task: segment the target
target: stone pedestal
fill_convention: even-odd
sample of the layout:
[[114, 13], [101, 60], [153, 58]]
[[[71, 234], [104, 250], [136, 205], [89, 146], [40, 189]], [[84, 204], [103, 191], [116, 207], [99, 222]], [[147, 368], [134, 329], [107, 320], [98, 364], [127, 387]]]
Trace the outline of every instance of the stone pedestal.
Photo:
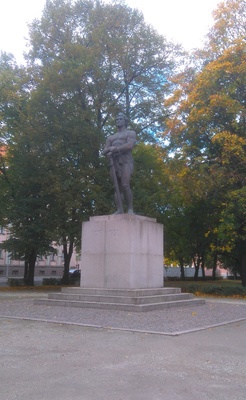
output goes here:
[[81, 288], [87, 288], [127, 289], [148, 288], [159, 288], [163, 287], [163, 225], [156, 223], [156, 219], [134, 215], [123, 214], [117, 215], [91, 217], [89, 221], [83, 222], [82, 227], [81, 273]]

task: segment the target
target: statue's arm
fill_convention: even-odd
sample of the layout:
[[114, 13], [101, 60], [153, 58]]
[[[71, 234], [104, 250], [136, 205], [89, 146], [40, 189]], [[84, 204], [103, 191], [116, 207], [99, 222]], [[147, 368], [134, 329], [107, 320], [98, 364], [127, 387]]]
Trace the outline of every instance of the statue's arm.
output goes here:
[[111, 150], [110, 151], [111, 147], [112, 142], [111, 144], [111, 138], [109, 138], [111, 137], [107, 138], [104, 149], [102, 153], [104, 154], [102, 155], [107, 155]]
[[118, 149], [119, 148], [113, 145], [113, 144], [115, 140], [115, 136], [113, 135], [114, 136], [110, 136], [106, 141], [105, 147], [103, 151], [103, 155], [111, 156], [116, 154], [119, 153]]

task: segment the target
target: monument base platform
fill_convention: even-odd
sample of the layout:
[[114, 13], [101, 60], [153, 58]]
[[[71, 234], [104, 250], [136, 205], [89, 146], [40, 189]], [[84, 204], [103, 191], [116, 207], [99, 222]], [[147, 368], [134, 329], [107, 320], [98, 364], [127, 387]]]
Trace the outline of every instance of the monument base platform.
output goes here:
[[195, 306], [206, 304], [204, 299], [195, 298], [192, 294], [186, 293], [181, 293], [181, 289], [177, 288], [142, 289], [117, 289], [73, 288], [62, 288], [61, 293], [48, 293], [48, 299], [35, 299], [34, 304], [53, 306], [84, 308], [91, 308], [105, 310], [113, 310], [133, 312], [139, 312], [168, 309], [176, 307]]
[[163, 287], [163, 225], [156, 222], [155, 219], [142, 216], [126, 214], [115, 215], [91, 217], [89, 221], [83, 222], [82, 227], [81, 278], [81, 288], [129, 289], [159, 288]]
[[177, 307], [202, 305], [206, 302], [202, 299], [197, 299], [191, 294], [183, 294], [179, 288], [163, 288], [163, 225], [156, 223], [155, 219], [132, 215], [123, 214], [109, 216], [91, 217], [90, 221], [82, 223], [82, 244], [81, 281], [80, 288], [62, 288], [61, 293], [50, 293], [47, 299], [41, 299], [35, 300], [35, 304], [41, 304], [51, 306], [86, 308], [93, 308], [105, 310], [132, 311], [137, 312], [159, 310]]

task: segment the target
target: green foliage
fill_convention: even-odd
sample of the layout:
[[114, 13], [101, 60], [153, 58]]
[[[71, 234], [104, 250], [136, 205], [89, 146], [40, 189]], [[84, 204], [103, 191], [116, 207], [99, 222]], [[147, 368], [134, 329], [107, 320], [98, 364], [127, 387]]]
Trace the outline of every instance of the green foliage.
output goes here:
[[211, 57], [211, 53], [215, 53], [216, 55], [221, 54], [232, 45], [241, 40], [245, 41], [246, 35], [246, 0], [227, 0], [220, 3], [217, 8], [213, 13], [214, 19], [214, 24], [207, 36], [208, 39], [206, 49], [207, 53], [211, 52], [209, 57]]
[[[176, 171], [176, 176], [171, 179], [173, 190], [180, 195], [171, 199], [170, 216], [166, 224], [168, 240], [167, 245], [168, 255], [172, 254], [182, 263], [184, 256], [200, 260], [201, 265], [213, 259], [215, 264], [218, 259], [240, 271], [243, 285], [246, 285], [246, 226], [245, 179], [246, 175], [245, 138], [245, 71], [246, 67], [245, 16], [245, 1], [228, 0], [219, 4], [218, 8], [214, 13], [215, 23], [208, 36], [208, 42], [204, 50], [196, 52], [191, 65], [174, 78], [175, 90], [166, 103], [170, 110], [170, 116], [166, 121], [165, 137], [169, 139], [171, 155], [170, 172]], [[197, 57], [200, 57], [201, 64], [196, 71]]]
[[165, 279], [165, 287], [177, 287], [181, 288], [182, 292], [186, 292], [195, 294], [200, 295], [207, 295], [225, 297], [246, 297], [246, 288], [242, 287], [238, 281], [233, 281], [226, 279], [220, 279], [213, 282], [208, 277], [206, 281], [199, 280], [196, 284], [190, 283], [191, 279], [188, 279], [184, 282], [179, 279], [174, 280], [172, 279]]
[[21, 287], [25, 286], [25, 284], [24, 279], [18, 278], [9, 278], [8, 281], [8, 286], [13, 287]]
[[[167, 132], [170, 136], [170, 149], [177, 152], [174, 161], [179, 162], [179, 183], [182, 195], [178, 207], [180, 211], [182, 202], [187, 218], [189, 241], [195, 245], [191, 251], [206, 262], [206, 253], [214, 254], [215, 259], [225, 260], [230, 257], [232, 264], [240, 265], [240, 269], [243, 285], [246, 285], [245, 241], [246, 237], [245, 212], [246, 214], [245, 193], [246, 159], [245, 154], [245, 73], [246, 63], [245, 42], [239, 41], [227, 49], [215, 60], [208, 63], [187, 82], [187, 74], [180, 75], [177, 79], [179, 86], [173, 96], [167, 103], [172, 106], [179, 101], [179, 105], [173, 113], [167, 123]], [[186, 95], [181, 92], [179, 87], [184, 87]]]
[[159, 146], [141, 143], [139, 143], [135, 148], [133, 152], [135, 168], [132, 183], [134, 194], [134, 209], [137, 214], [144, 215], [161, 219], [166, 207], [166, 201], [165, 190], [163, 190], [167, 185], [168, 178], [166, 169], [163, 161], [165, 156], [165, 150]]
[[[174, 72], [175, 64], [174, 58], [180, 51], [154, 31], [150, 26], [145, 23], [141, 13], [128, 7], [121, 2], [116, 1], [112, 4], [106, 4], [101, 1], [94, 1], [90, 0], [74, 2], [68, 1], [54, 0], [47, 2], [42, 18], [33, 22], [30, 27], [30, 39], [31, 49], [28, 55], [28, 59], [35, 67], [43, 88], [43, 92], [48, 109], [54, 110], [54, 105], [58, 111], [63, 103], [70, 104], [70, 112], [81, 114], [81, 121], [88, 121], [100, 136], [102, 128], [107, 132], [111, 131], [114, 124], [111, 116], [124, 109], [131, 121], [137, 121], [137, 128], [139, 132], [145, 129], [145, 135], [153, 140], [153, 134], [163, 123], [163, 103], [164, 91], [170, 90], [164, 85]], [[48, 97], [51, 93], [53, 105], [50, 109]], [[151, 125], [151, 132], [146, 131]]]
[[43, 278], [42, 283], [42, 285], [47, 286], [60, 286], [61, 284], [61, 279], [53, 278]]
[[192, 293], [197, 293], [195, 292], [201, 293], [205, 295], [214, 295], [223, 297], [242, 296], [246, 297], [246, 288], [236, 285], [224, 286], [226, 285], [209, 285], [201, 286], [193, 285], [189, 285], [188, 287], [188, 291]]

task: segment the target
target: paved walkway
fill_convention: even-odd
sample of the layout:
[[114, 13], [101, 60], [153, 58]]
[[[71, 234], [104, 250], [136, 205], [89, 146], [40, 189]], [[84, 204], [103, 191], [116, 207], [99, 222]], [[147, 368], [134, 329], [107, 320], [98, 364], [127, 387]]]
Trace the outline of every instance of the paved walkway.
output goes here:
[[147, 312], [138, 313], [112, 310], [84, 309], [73, 307], [66, 307], [39, 305], [34, 305], [34, 297], [48, 296], [46, 293], [28, 292], [14, 292], [0, 293], [0, 317], [11, 317], [32, 320], [89, 326], [101, 328], [108, 328], [136, 332], [154, 333], [174, 336], [210, 328], [234, 322], [239, 322], [246, 319], [246, 300], [241, 300], [214, 299], [208, 298], [205, 305], [162, 310], [158, 310]]
[[[17, 314], [21, 308], [27, 307], [26, 312], [41, 312], [40, 306], [33, 306], [33, 296], [23, 293], [20, 297], [0, 294], [0, 314], [5, 311], [5, 316], [0, 317], [0, 391], [2, 400], [199, 400], [244, 400], [246, 391], [246, 348], [245, 344], [246, 330], [246, 302], [234, 301], [227, 303], [211, 299], [207, 302], [205, 314], [209, 311], [213, 313], [213, 308], [219, 313], [225, 311], [227, 307], [232, 307], [237, 315], [239, 308], [242, 318], [235, 323], [225, 323], [221, 326], [206, 329], [206, 320], [201, 330], [193, 329], [193, 332], [182, 334], [183, 319], [180, 319], [181, 328], [178, 335], [160, 334], [122, 330], [113, 326], [100, 329], [69, 322], [56, 320], [54, 310], [62, 314], [65, 310], [61, 307], [45, 307], [45, 315], [53, 318], [53, 322], [38, 321], [29, 319]], [[171, 311], [174, 320], [188, 316], [194, 321], [200, 312], [196, 307], [181, 309], [175, 309]], [[140, 314], [152, 324], [157, 316], [154, 311]], [[166, 319], [165, 326], [169, 323], [170, 314], [160, 312], [159, 319]], [[124, 313], [126, 320], [133, 317], [128, 313]], [[115, 313], [111, 321], [118, 323]], [[70, 313], [75, 312], [69, 307]], [[107, 314], [102, 314], [108, 318]]]

